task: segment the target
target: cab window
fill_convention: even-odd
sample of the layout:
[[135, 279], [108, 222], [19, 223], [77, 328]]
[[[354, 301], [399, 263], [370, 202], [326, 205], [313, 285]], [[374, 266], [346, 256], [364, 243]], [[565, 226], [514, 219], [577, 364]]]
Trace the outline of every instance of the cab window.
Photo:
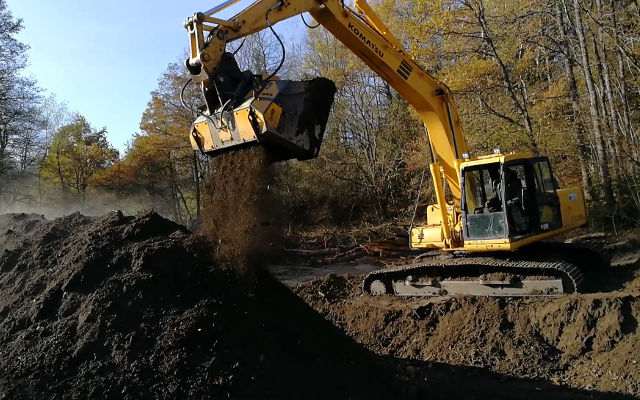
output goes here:
[[544, 161], [539, 161], [534, 164], [536, 190], [541, 193], [555, 193], [557, 188], [557, 184], [552, 174], [550, 169], [548, 160], [542, 160]]
[[465, 235], [467, 239], [478, 239], [505, 238], [507, 233], [503, 208], [500, 168], [500, 163], [489, 164], [465, 168], [463, 172], [464, 185]]

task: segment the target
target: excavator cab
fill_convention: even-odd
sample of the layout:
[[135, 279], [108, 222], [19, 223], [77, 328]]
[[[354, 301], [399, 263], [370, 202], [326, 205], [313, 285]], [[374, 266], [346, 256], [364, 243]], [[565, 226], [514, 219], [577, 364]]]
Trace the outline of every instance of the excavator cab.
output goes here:
[[586, 212], [582, 191], [577, 188], [559, 189], [547, 157], [534, 157], [528, 154], [512, 154], [483, 157], [463, 163], [461, 169], [462, 190], [461, 203], [463, 233], [465, 248], [483, 243], [485, 247], [500, 244], [508, 244], [508, 249], [515, 249], [520, 241], [557, 231], [569, 226], [586, 223]]

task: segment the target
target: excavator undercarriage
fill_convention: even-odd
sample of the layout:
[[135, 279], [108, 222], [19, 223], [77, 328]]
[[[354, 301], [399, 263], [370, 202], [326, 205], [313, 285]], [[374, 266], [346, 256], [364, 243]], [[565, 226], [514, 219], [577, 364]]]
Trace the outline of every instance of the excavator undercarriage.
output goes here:
[[588, 280], [590, 270], [607, 267], [608, 261], [594, 250], [579, 246], [561, 243], [546, 243], [542, 242], [510, 253], [466, 253], [462, 252], [450, 253], [427, 253], [427, 256], [410, 264], [388, 268], [370, 273], [365, 277], [362, 287], [364, 292], [374, 295], [421, 296], [470, 295], [480, 296], [509, 297], [535, 296], [540, 297], [583, 292], [597, 288], [597, 284]]

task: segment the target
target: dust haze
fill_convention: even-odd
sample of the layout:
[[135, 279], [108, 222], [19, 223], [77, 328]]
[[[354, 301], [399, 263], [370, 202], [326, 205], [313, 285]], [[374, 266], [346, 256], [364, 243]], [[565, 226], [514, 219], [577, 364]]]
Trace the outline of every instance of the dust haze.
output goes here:
[[42, 215], [49, 220], [78, 212], [86, 216], [100, 216], [114, 210], [119, 210], [126, 214], [132, 215], [142, 210], [153, 209], [166, 218], [173, 219], [164, 200], [141, 192], [137, 193], [124, 195], [94, 188], [88, 189], [84, 196], [80, 196], [69, 193], [62, 193], [58, 190], [39, 183], [37, 177], [12, 178], [0, 179], [0, 214], [15, 213], [33, 213]]

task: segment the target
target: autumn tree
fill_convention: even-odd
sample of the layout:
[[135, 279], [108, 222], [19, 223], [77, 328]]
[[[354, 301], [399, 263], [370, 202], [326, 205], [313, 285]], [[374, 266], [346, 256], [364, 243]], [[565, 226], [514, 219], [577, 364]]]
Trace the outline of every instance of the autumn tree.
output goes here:
[[91, 179], [114, 163], [118, 158], [118, 152], [108, 142], [106, 136], [106, 129], [97, 130], [93, 129], [85, 118], [77, 114], [72, 123], [63, 126], [58, 130], [53, 138], [47, 155], [42, 165], [42, 175], [58, 186], [63, 196], [68, 193], [84, 200]]
[[332, 79], [338, 88], [319, 159], [303, 163], [291, 163], [286, 166], [283, 179], [287, 182], [283, 189], [294, 207], [298, 203], [303, 210], [311, 205], [325, 206], [331, 215], [330, 221], [345, 222], [361, 218], [380, 221], [390, 217], [396, 217], [405, 210], [414, 192], [408, 188], [414, 173], [407, 167], [410, 147], [417, 138], [424, 140], [422, 124], [411, 114], [409, 106], [391, 87], [329, 33], [322, 28], [310, 30], [304, 60], [304, 71], [308, 77], [323, 76]]
[[[415, 60], [453, 90], [473, 156], [489, 153], [497, 146], [506, 151], [526, 150], [551, 157], [555, 174], [563, 186], [580, 182], [590, 193], [593, 220], [640, 222], [640, 150], [638, 121], [640, 117], [640, 12], [637, 3], [612, 0], [530, 0], [523, 2], [501, 2], [494, 0], [379, 0], [371, 3]], [[242, 69], [267, 75], [275, 71], [286, 54], [279, 77], [301, 79], [324, 76], [334, 80], [338, 90], [319, 159], [306, 162], [287, 162], [280, 166], [276, 187], [294, 216], [314, 215], [314, 222], [378, 221], [407, 217], [421, 185], [421, 175], [431, 159], [421, 121], [402, 98], [323, 28], [310, 29], [304, 43], [288, 42], [285, 53], [272, 31], [266, 31], [230, 45]], [[206, 160], [191, 151], [186, 135], [202, 101], [196, 85], [183, 86], [188, 77], [180, 64], [171, 65], [161, 79], [142, 118], [140, 135], [135, 138], [124, 159], [102, 175], [123, 187], [142, 188], [168, 204], [168, 213], [178, 220], [187, 222], [199, 214], [202, 177], [208, 172]], [[431, 193], [426, 182], [420, 195]], [[184, 87], [184, 104], [179, 100]]]
[[382, 0], [379, 8], [383, 17], [418, 62], [450, 86], [460, 109], [470, 147], [475, 154], [487, 153], [493, 146], [508, 150], [528, 149], [552, 157], [557, 177], [564, 183], [581, 182], [592, 196], [591, 205], [605, 214], [613, 213], [625, 221], [640, 220], [638, 144], [637, 112], [631, 104], [638, 104], [638, 47], [634, 44], [639, 36], [639, 15], [636, 3], [611, 0], [533, 0], [525, 2], [500, 2], [492, 0], [388, 1]]
[[194, 85], [187, 85], [188, 75], [182, 64], [172, 63], [160, 79], [157, 88], [151, 94], [151, 98], [141, 118], [140, 127], [141, 133], [134, 137], [123, 159], [101, 174], [95, 181], [98, 186], [123, 194], [143, 194], [148, 201], [150, 206], [175, 220], [188, 225], [200, 214], [201, 202], [201, 185], [208, 166], [206, 158], [192, 150], [188, 136], [190, 126], [197, 116], [197, 109], [201, 104], [200, 90]]

